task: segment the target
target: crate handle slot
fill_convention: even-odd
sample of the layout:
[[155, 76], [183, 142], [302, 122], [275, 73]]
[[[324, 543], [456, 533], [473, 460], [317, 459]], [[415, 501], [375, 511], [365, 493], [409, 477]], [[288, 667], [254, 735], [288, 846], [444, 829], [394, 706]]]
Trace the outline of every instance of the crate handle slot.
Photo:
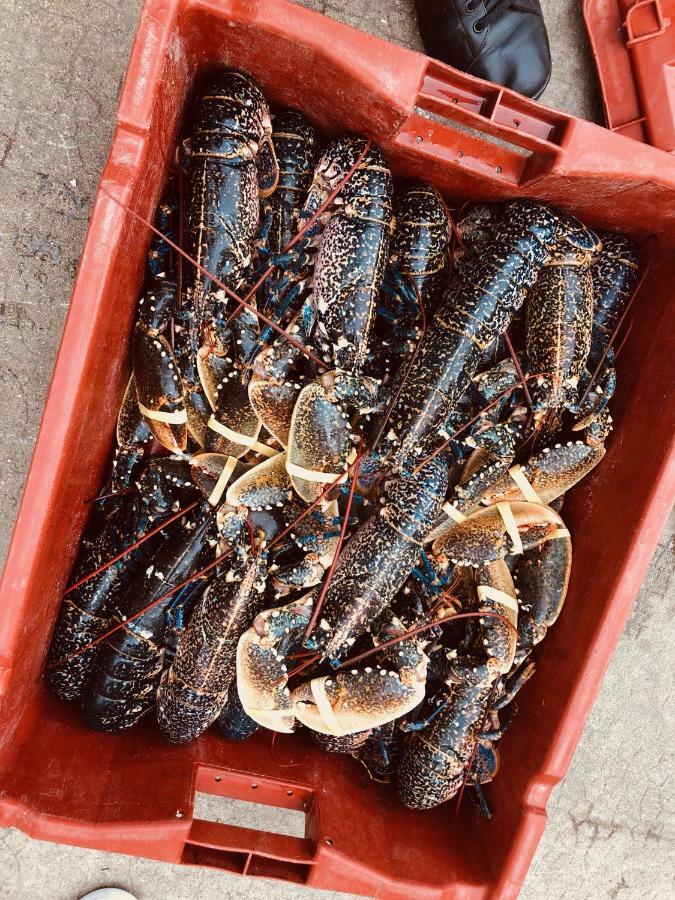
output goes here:
[[[626, 47], [630, 48], [638, 44], [652, 39], [665, 33], [669, 21], [665, 19], [661, 5], [661, 0], [639, 0], [627, 10], [624, 25], [626, 32]], [[638, 22], [633, 21], [638, 18]]]
[[545, 108], [523, 96], [467, 75], [434, 60], [429, 60], [412, 111], [396, 136], [395, 143], [464, 168], [471, 168], [492, 179], [519, 185], [540, 174], [543, 168], [551, 168], [562, 152], [563, 141], [570, 119], [564, 114]]
[[317, 843], [313, 836], [316, 832], [316, 812], [314, 790], [304, 785], [208, 766], [198, 765], [194, 781], [193, 792], [303, 812], [305, 816], [305, 837], [199, 818], [193, 818], [183, 852], [183, 861], [223, 868], [246, 874], [267, 875], [301, 883], [305, 882], [315, 862]]

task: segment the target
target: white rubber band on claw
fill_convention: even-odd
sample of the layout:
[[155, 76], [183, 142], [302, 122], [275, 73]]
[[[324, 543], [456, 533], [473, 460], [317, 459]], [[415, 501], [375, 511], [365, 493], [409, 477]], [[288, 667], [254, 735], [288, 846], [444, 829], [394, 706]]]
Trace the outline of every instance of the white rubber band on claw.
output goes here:
[[217, 481], [208, 499], [210, 505], [215, 506], [219, 504], [226, 487], [238, 462], [236, 458], [229, 456]]
[[479, 601], [488, 600], [492, 600], [512, 610], [517, 614], [519, 610], [518, 600], [507, 593], [489, 585], [477, 585], [477, 593]]
[[143, 405], [140, 400], [137, 400], [138, 407], [143, 416], [151, 420], [171, 424], [186, 424], [188, 420], [186, 409], [170, 412], [166, 412], [158, 410], [152, 410]]
[[455, 522], [460, 523], [464, 521], [467, 517], [458, 510], [451, 504], [447, 502], [442, 505], [443, 511], [447, 514], [449, 518], [452, 518]]
[[521, 492], [526, 501], [536, 503], [542, 505], [546, 505], [535, 491], [525, 474], [521, 465], [517, 464], [509, 468], [508, 473]]
[[256, 441], [251, 448], [256, 452], [269, 458], [271, 458], [284, 451], [280, 451], [260, 442]]
[[501, 502], [497, 504], [497, 509], [502, 518], [506, 530], [513, 544], [512, 554], [517, 555], [523, 553], [523, 548], [522, 541], [520, 536], [515, 518], [510, 505], [508, 502]]
[[276, 456], [278, 451], [268, 446], [257, 441], [256, 437], [237, 432], [231, 429], [217, 420], [212, 414], [207, 423], [207, 427], [236, 444], [248, 447], [268, 457]]
[[327, 728], [331, 729], [334, 736], [342, 736], [344, 732], [334, 712], [326, 693], [325, 686], [328, 676], [313, 679], [310, 683], [311, 692], [323, 721]]
[[339, 473], [325, 472], [315, 470], [307, 469], [292, 462], [287, 459], [285, 465], [287, 473], [291, 476], [315, 483], [330, 483], [334, 481], [338, 484], [345, 482], [348, 478], [348, 472]]
[[550, 535], [549, 540], [559, 539], [566, 538], [571, 538], [571, 534], [567, 528], [559, 528]]

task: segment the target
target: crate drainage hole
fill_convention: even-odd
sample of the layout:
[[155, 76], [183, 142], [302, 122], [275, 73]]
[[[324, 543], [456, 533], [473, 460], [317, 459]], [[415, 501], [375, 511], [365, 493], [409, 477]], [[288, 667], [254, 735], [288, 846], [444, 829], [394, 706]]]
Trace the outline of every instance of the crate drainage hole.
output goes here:
[[[305, 812], [300, 810], [287, 809], [254, 802], [235, 799], [198, 792], [195, 795], [194, 818], [224, 824], [297, 837], [305, 837]], [[258, 788], [253, 783], [251, 788]], [[289, 797], [293, 792], [287, 792]]]

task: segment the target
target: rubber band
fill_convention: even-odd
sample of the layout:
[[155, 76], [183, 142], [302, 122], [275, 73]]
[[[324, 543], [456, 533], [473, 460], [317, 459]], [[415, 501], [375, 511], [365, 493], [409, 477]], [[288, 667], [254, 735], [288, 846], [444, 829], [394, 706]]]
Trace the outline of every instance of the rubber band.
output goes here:
[[169, 424], [186, 424], [188, 420], [187, 413], [185, 409], [168, 412], [150, 409], [143, 405], [140, 400], [137, 400], [138, 407], [143, 416], [151, 420], [162, 422]]
[[277, 450], [267, 445], [257, 441], [252, 445], [251, 444], [251, 449], [255, 450], [256, 452], [269, 458], [276, 456], [282, 451]]
[[536, 503], [541, 505], [545, 505], [530, 483], [525, 474], [521, 465], [517, 464], [508, 469], [508, 473], [521, 492], [526, 501]]
[[518, 602], [516, 598], [501, 590], [489, 585], [477, 585], [477, 593], [479, 601], [488, 600], [492, 600], [510, 609], [518, 615], [519, 609]]
[[234, 431], [227, 426], [219, 422], [212, 413], [207, 423], [207, 427], [223, 436], [232, 442], [240, 445], [248, 447], [268, 457], [276, 456], [279, 451], [257, 441], [256, 437], [247, 435]]
[[285, 465], [287, 473], [291, 476], [315, 483], [328, 483], [338, 479], [335, 483], [338, 484], [345, 482], [348, 478], [348, 473], [344, 472], [340, 474], [331, 472], [323, 472], [316, 470], [307, 469], [292, 462], [287, 459]]
[[565, 538], [571, 538], [571, 534], [567, 528], [558, 528], [549, 536], [548, 540], [551, 540]]
[[233, 473], [238, 461], [235, 457], [229, 456], [217, 481], [208, 499], [208, 503], [213, 506], [218, 505], [225, 489]]
[[506, 530], [513, 544], [512, 554], [523, 554], [523, 549], [522, 541], [520, 536], [515, 518], [510, 505], [508, 502], [501, 502], [497, 504], [497, 509], [502, 518]]
[[310, 683], [310, 688], [323, 722], [328, 728], [332, 729], [331, 733], [335, 736], [342, 736], [344, 733], [344, 729], [340, 724], [333, 710], [333, 708], [326, 694], [325, 687], [326, 680], [330, 680], [329, 676], [312, 679]]
[[456, 509], [453, 505], [447, 502], [442, 505], [443, 511], [451, 518], [458, 523], [463, 522], [467, 517]]

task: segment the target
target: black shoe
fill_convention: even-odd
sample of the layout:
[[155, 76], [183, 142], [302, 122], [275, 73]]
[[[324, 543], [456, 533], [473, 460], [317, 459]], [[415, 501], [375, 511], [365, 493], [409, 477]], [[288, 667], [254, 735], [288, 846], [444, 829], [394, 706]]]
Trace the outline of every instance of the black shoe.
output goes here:
[[416, 0], [419, 27], [423, 43], [428, 54], [460, 70], [507, 87], [533, 98], [539, 97], [547, 85], [551, 74], [551, 59], [548, 38], [539, 0]]

